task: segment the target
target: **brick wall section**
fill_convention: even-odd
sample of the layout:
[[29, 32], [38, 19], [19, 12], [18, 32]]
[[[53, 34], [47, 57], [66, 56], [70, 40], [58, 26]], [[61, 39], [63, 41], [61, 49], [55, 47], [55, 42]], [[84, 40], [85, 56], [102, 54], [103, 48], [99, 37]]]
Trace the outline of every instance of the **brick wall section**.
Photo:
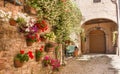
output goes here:
[[[40, 45], [44, 45], [44, 43], [40, 42], [39, 43], [35, 43], [31, 46], [28, 47], [26, 44], [26, 42], [25, 38], [23, 34], [19, 33], [17, 27], [13, 26], [10, 26], [8, 22], [4, 22], [0, 21], [0, 50], [3, 50], [1, 51], [0, 52], [0, 74], [49, 74], [47, 73], [51, 71], [51, 67], [45, 68], [43, 68], [41, 62], [36, 62], [35, 59], [32, 59], [31, 61], [31, 59], [22, 66], [24, 67], [19, 68], [15, 68], [14, 66], [13, 59], [16, 53], [17, 53], [21, 50], [19, 49], [24, 49], [25, 51], [29, 51], [29, 50], [33, 51], [34, 54], [35, 50], [35, 49], [39, 49], [42, 46]], [[0, 1], [0, 9], [4, 10], [5, 11], [12, 11], [14, 16], [15, 15], [16, 15], [17, 12], [22, 11], [22, 7], [13, 5], [14, 4], [8, 3], [7, 2], [6, 7], [3, 7], [2, 1]], [[48, 55], [52, 57], [53, 58], [55, 58], [55, 54], [53, 53], [44, 53], [44, 55]]]
[[[44, 43], [35, 43], [31, 46], [27, 47], [29, 46], [26, 46], [26, 41], [24, 35], [19, 33], [17, 30], [17, 27], [11, 26], [10, 27], [9, 23], [5, 22], [7, 23], [4, 23], [0, 24], [1, 25], [0, 30], [0, 48], [1, 46], [0, 50], [4, 50], [5, 51], [0, 51], [0, 65], [1, 71], [0, 69], [0, 74], [33, 74], [31, 73], [36, 74], [40, 74], [38, 73], [46, 74], [46, 73], [42, 73], [42, 71], [43, 71], [44, 72], [51, 71], [46, 69], [44, 71], [43, 70], [44, 68], [42, 68], [42, 65], [40, 61], [39, 63], [34, 60], [36, 59], [32, 59], [31, 61], [31, 59], [22, 66], [24, 67], [18, 68], [18, 69], [14, 67], [13, 60], [14, 57], [16, 53], [17, 53], [21, 50], [19, 49], [24, 49], [26, 52], [30, 50], [33, 51], [34, 54], [36, 48], [37, 49], [38, 49], [42, 46], [40, 45], [44, 45]], [[44, 53], [44, 55], [50, 55], [53, 59], [54, 57], [54, 53]], [[2, 68], [1, 67], [2, 64], [4, 64]]]

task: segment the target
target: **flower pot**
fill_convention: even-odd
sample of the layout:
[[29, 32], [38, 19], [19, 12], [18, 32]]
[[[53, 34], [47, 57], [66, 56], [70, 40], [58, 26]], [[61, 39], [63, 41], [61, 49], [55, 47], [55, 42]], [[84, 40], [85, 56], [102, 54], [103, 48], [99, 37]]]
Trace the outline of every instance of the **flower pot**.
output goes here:
[[78, 56], [78, 50], [76, 49], [73, 54], [75, 58], [76, 57]]
[[42, 58], [36, 58], [36, 62], [39, 62], [41, 59]]
[[14, 60], [14, 65], [17, 69], [18, 68], [23, 66], [23, 62], [20, 62], [20, 60]]
[[27, 5], [23, 8], [25, 8], [25, 12], [29, 14], [36, 15], [37, 13], [36, 9], [30, 6]]
[[44, 64], [43, 63], [44, 67], [48, 67], [50, 65], [45, 63]]
[[36, 62], [42, 61], [43, 60], [41, 56], [40, 58], [36, 58]]
[[47, 52], [53, 52], [54, 51], [54, 47], [49, 48], [49, 47], [44, 50]]
[[35, 56], [36, 62], [42, 61], [42, 54], [41, 56], [42, 52], [40, 55], [40, 52], [38, 51], [41, 51], [36, 49], [35, 52]]
[[33, 44], [34, 43], [30, 41], [26, 41], [27, 45], [28, 46], [32, 46]]
[[17, 23], [16, 22], [14, 19], [10, 19], [9, 22], [10, 25], [12, 26], [16, 26]]

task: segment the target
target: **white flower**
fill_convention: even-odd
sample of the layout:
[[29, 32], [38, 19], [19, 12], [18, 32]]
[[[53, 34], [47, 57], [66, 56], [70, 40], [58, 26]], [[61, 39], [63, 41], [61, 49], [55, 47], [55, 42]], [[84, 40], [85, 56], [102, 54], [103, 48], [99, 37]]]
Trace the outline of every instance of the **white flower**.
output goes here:
[[0, 10], [0, 18], [2, 18], [2, 21], [8, 21], [10, 19], [8, 18], [12, 18], [11, 17], [12, 12], [5, 12], [2, 10]]
[[28, 28], [27, 27], [25, 31], [27, 32], [30, 32], [30, 29]]

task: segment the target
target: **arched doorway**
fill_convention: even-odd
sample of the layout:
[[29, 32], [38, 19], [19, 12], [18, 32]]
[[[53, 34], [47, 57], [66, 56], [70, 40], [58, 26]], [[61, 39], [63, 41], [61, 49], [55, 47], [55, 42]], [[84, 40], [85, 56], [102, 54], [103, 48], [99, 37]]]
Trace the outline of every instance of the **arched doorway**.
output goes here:
[[94, 30], [90, 32], [89, 35], [89, 52], [92, 53], [105, 53], [106, 49], [106, 42], [105, 33], [101, 30]]
[[85, 22], [82, 26], [82, 28], [84, 28], [85, 37], [86, 41], [85, 42], [81, 41], [81, 46], [84, 54], [89, 53], [107, 53], [111, 54], [116, 53], [116, 47], [114, 47], [115, 45], [113, 43], [114, 38], [113, 33], [116, 31], [118, 31], [118, 27], [116, 23], [113, 21], [108, 19], [100, 18], [98, 19], [92, 19]]

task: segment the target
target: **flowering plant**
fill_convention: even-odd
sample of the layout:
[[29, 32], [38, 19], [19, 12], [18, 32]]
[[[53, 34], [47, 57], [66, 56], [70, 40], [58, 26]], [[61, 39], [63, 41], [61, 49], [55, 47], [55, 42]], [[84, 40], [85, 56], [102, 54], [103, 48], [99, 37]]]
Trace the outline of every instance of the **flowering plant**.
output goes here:
[[36, 50], [35, 55], [36, 61], [39, 61], [43, 54], [43, 50], [44, 46], [40, 46], [42, 47], [38, 50]]
[[51, 32], [45, 34], [44, 37], [45, 38], [51, 41], [55, 41], [56, 37], [54, 33], [54, 32], [51, 31]]
[[38, 34], [30, 33], [26, 35], [26, 40], [29, 42], [39, 42], [40, 41], [39, 38]]
[[53, 71], [59, 71], [60, 63], [60, 61], [56, 59], [51, 59], [51, 64]]
[[6, 12], [2, 10], [0, 10], [0, 19], [3, 21], [7, 21], [11, 18], [12, 12]]
[[46, 66], [50, 65], [51, 62], [51, 58], [49, 56], [45, 56], [42, 62], [43, 62], [43, 65]]
[[27, 15], [27, 14], [22, 13], [18, 13], [17, 17], [16, 15], [15, 18], [16, 20], [19, 25], [19, 28], [20, 32], [25, 33], [30, 33], [37, 32], [38, 28], [37, 30], [37, 26], [34, 25], [36, 21], [35, 18], [28, 16]]
[[35, 25], [43, 32], [47, 30], [48, 28], [48, 24], [46, 20], [42, 20], [41, 22], [36, 22]]
[[20, 54], [19, 52], [15, 57], [14, 60], [19, 60], [21, 63], [26, 61], [26, 63], [29, 59], [29, 56], [32, 60], [33, 59], [33, 55], [31, 51], [30, 51], [27, 53], [26, 53], [22, 50], [20, 50]]

